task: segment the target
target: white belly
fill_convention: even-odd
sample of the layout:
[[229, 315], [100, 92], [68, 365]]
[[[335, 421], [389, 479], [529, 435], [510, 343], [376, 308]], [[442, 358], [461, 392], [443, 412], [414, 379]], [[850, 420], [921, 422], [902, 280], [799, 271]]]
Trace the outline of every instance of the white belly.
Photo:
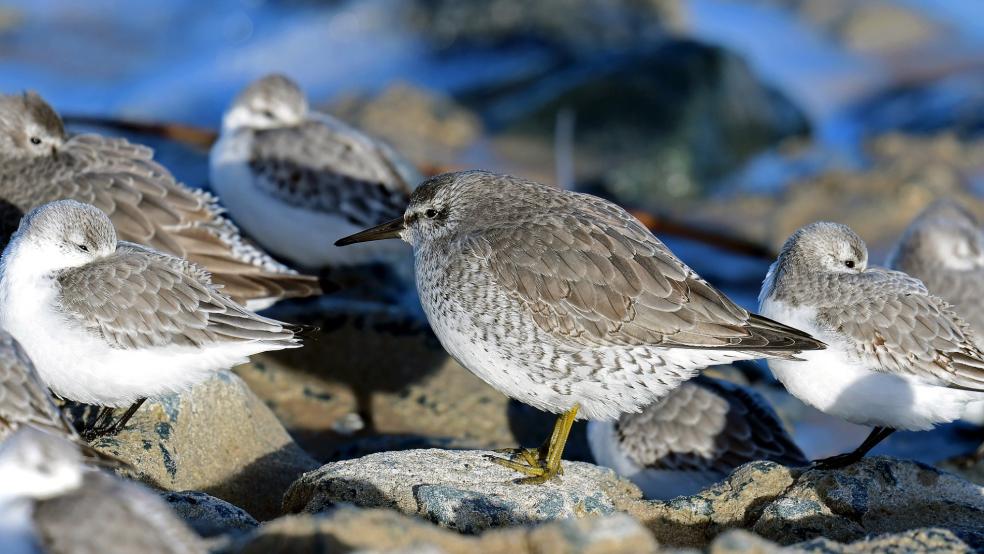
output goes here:
[[333, 246], [336, 240], [362, 230], [345, 219], [334, 215], [290, 205], [264, 192], [254, 185], [252, 173], [247, 163], [250, 136], [242, 133], [230, 136], [224, 135], [213, 147], [210, 157], [210, 179], [212, 188], [231, 217], [240, 227], [268, 251], [288, 260], [299, 267], [310, 269], [364, 264], [403, 257], [409, 265], [410, 253], [399, 240], [382, 241], [339, 247]]
[[795, 309], [767, 298], [761, 305], [762, 315], [807, 332], [828, 344], [827, 350], [802, 352], [799, 356], [804, 362], [775, 359], [768, 361], [770, 369], [789, 392], [804, 402], [822, 411], [859, 425], [888, 427], [905, 430], [927, 430], [940, 423], [953, 421], [961, 416], [968, 402], [982, 398], [981, 394], [922, 383], [912, 379], [870, 369], [853, 359], [839, 345], [842, 339], [821, 329], [815, 324], [814, 314], [807, 310]]
[[0, 323], [22, 346], [32, 361], [45, 384], [61, 397], [85, 403], [115, 407], [128, 405], [141, 398], [151, 398], [183, 390], [205, 379], [214, 372], [246, 361], [251, 354], [270, 349], [268, 344], [242, 342], [214, 346], [201, 349], [188, 346], [170, 346], [161, 348], [129, 350], [109, 347], [103, 340], [82, 330], [52, 309], [55, 291], [51, 283], [35, 279], [20, 282], [4, 279], [0, 284]]

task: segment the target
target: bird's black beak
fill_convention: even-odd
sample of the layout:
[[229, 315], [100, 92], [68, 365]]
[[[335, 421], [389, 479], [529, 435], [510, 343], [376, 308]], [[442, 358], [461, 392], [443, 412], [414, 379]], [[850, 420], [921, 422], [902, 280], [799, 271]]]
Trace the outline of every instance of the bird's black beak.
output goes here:
[[344, 246], [357, 243], [394, 238], [399, 238], [401, 232], [406, 228], [403, 216], [349, 236], [340, 239], [335, 242], [335, 246]]

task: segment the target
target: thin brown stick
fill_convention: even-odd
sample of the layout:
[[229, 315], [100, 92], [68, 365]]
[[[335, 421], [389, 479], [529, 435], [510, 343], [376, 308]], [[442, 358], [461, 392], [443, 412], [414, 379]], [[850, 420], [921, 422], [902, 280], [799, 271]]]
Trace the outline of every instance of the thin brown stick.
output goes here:
[[218, 134], [215, 130], [185, 124], [131, 120], [97, 116], [75, 115], [67, 115], [62, 118], [67, 124], [84, 125], [90, 125], [157, 136], [182, 143], [197, 148], [206, 149], [210, 148], [217, 138]]
[[731, 252], [772, 261], [777, 257], [777, 253], [768, 246], [730, 233], [726, 231], [706, 228], [663, 215], [636, 210], [632, 213], [636, 217], [654, 233], [670, 235], [679, 237], [710, 245]]

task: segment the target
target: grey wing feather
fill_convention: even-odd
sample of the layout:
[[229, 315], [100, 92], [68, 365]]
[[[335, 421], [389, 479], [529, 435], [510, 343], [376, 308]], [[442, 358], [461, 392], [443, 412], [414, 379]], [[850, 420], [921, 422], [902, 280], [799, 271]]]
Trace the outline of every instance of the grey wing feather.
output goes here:
[[234, 302], [211, 283], [208, 273], [190, 262], [149, 250], [134, 244], [121, 242], [115, 254], [80, 267], [68, 269], [59, 274], [61, 309], [85, 329], [101, 337], [111, 346], [121, 348], [160, 347], [174, 344], [200, 346], [216, 343], [261, 341], [286, 347], [296, 346], [298, 341], [287, 324], [252, 313]]
[[254, 134], [250, 165], [258, 186], [269, 194], [287, 203], [339, 216], [358, 226], [370, 226], [400, 216], [407, 205], [410, 192], [420, 178], [399, 155], [383, 143], [374, 140], [328, 116], [320, 114], [318, 118], [308, 120], [299, 126], [258, 131]]
[[755, 392], [737, 385], [703, 377], [699, 377], [684, 384], [663, 400], [636, 414], [623, 414], [617, 425], [617, 436], [622, 448], [631, 459], [640, 466], [659, 470], [712, 472], [725, 475], [745, 462], [767, 460], [795, 467], [807, 463], [805, 456], [786, 432], [778, 418], [764, 400]]
[[900, 272], [873, 268], [852, 277], [854, 295], [849, 300], [819, 309], [817, 313], [818, 323], [847, 338], [853, 355], [872, 369], [906, 375], [927, 383], [966, 389], [984, 391], [984, 353], [975, 345], [976, 338], [969, 326], [957, 316], [946, 301], [928, 293], [923, 283]]
[[667, 247], [626, 211], [601, 199], [585, 195], [571, 195], [576, 198], [561, 210], [546, 210], [525, 221], [516, 222], [466, 238], [469, 253], [486, 259], [497, 281], [525, 305], [537, 325], [560, 340], [582, 346], [631, 346], [642, 345], [687, 348], [710, 348], [777, 353], [823, 348], [822, 344], [805, 333], [747, 312], [723, 295], [674, 256]]
[[46, 552], [57, 554], [104, 554], [114, 552], [136, 552], [144, 554], [204, 554], [207, 550], [203, 541], [180, 520], [160, 498], [138, 485], [122, 481], [109, 475], [93, 471], [85, 474], [82, 485], [79, 489], [51, 499], [39, 501], [34, 510], [35, 527]]
[[0, 194], [25, 212], [34, 207], [58, 199], [70, 198], [94, 205], [108, 214], [122, 239], [141, 244], [188, 259], [209, 267], [231, 295], [242, 301], [255, 298], [274, 298], [312, 295], [319, 292], [316, 278], [297, 274], [244, 240], [237, 229], [221, 215], [222, 210], [213, 196], [178, 183], [168, 170], [153, 160], [153, 151], [149, 148], [131, 143], [123, 139], [87, 134], [70, 138], [51, 159], [20, 167], [17, 163], [0, 170]]
[[25, 425], [35, 426], [60, 436], [79, 441], [77, 434], [56, 406], [28, 356], [13, 337], [0, 330], [0, 440]]

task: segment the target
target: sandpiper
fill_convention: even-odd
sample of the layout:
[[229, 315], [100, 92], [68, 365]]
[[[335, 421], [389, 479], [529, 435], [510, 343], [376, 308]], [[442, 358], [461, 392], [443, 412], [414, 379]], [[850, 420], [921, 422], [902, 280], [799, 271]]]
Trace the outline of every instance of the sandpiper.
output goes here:
[[803, 352], [804, 362], [793, 364], [783, 360], [768, 360], [774, 374], [794, 396], [817, 409], [860, 425], [874, 426], [868, 438], [855, 451], [816, 462], [823, 468], [843, 467], [858, 460], [895, 430], [930, 430], [934, 425], [959, 419], [968, 403], [984, 399], [984, 353], [977, 347], [972, 331], [944, 300], [929, 293], [921, 281], [897, 271], [868, 266], [867, 245], [847, 226], [824, 222], [808, 225], [795, 232], [785, 243], [777, 260], [770, 268], [760, 295], [760, 310], [765, 316], [805, 330], [829, 345], [823, 352]]
[[790, 466], [802, 466], [808, 463], [805, 456], [785, 430], [782, 423], [766, 401], [752, 389], [721, 380], [699, 376], [681, 385], [660, 401], [636, 413], [623, 414], [617, 421], [591, 421], [588, 425], [589, 444], [596, 463], [613, 469], [639, 486], [647, 498], [666, 499], [693, 494], [725, 478], [737, 467], [747, 462], [767, 460]]
[[342, 236], [398, 216], [406, 205], [409, 192], [421, 180], [416, 170], [390, 147], [329, 115], [310, 110], [305, 96], [296, 83], [281, 75], [270, 75], [251, 84], [238, 95], [224, 116], [221, 137], [213, 147], [210, 158], [211, 184], [232, 217], [265, 248], [301, 267], [315, 269], [397, 261], [409, 267], [409, 257], [401, 250], [389, 245], [367, 245], [343, 250], [326, 241], [311, 237]]
[[77, 447], [64, 439], [27, 425], [0, 445], [0, 542], [5, 553], [22, 554], [39, 552], [62, 553], [84, 553], [203, 554], [208, 551], [203, 540], [187, 527], [156, 494], [135, 483], [123, 481], [103, 472], [89, 469], [82, 465]]
[[25, 426], [33, 426], [77, 443], [90, 458], [97, 460], [105, 458], [84, 444], [72, 425], [66, 420], [56, 406], [27, 354], [12, 336], [4, 331], [0, 330], [0, 442]]
[[286, 324], [256, 315], [237, 304], [213, 285], [207, 272], [187, 261], [118, 239], [109, 217], [97, 208], [71, 200], [61, 200], [33, 209], [23, 220], [0, 258], [0, 325], [16, 338], [31, 358], [42, 380], [62, 398], [107, 407], [132, 406], [118, 424], [100, 431], [117, 432], [145, 398], [184, 390], [215, 372], [245, 361], [253, 353], [301, 346], [292, 328]]
[[152, 149], [122, 139], [86, 134], [68, 137], [57, 113], [38, 94], [0, 95], [0, 243], [5, 243], [23, 214], [44, 203], [60, 199], [72, 199], [92, 204], [108, 213], [122, 239], [188, 259], [211, 271], [217, 284], [223, 285], [225, 293], [254, 309], [261, 309], [282, 298], [309, 296], [321, 292], [316, 278], [299, 274], [244, 240], [235, 226], [221, 214], [222, 210], [213, 196], [178, 183], [169, 171], [154, 161]]
[[545, 411], [561, 414], [551, 439], [540, 449], [516, 450], [512, 460], [495, 458], [496, 462], [529, 475], [521, 482], [540, 483], [558, 475], [563, 448], [574, 419], [611, 420], [626, 412], [636, 412], [663, 397], [706, 366], [727, 361], [763, 357], [793, 358], [800, 350], [822, 348], [822, 344], [804, 333], [747, 312], [725, 297], [680, 261], [636, 219], [615, 204], [593, 196], [564, 191], [515, 177], [472, 171], [438, 175], [412, 192], [409, 206], [399, 218], [338, 241], [338, 245], [398, 237], [413, 245], [418, 293], [428, 320], [446, 350], [469, 370], [508, 396]]
[[[984, 235], [975, 216], [964, 206], [951, 199], [941, 199], [927, 207], [907, 228], [889, 257], [888, 266], [922, 280], [930, 292], [940, 296], [952, 304], [955, 311], [970, 324], [979, 343], [984, 335]], [[979, 425], [984, 425], [984, 402], [977, 402], [969, 405], [961, 419]], [[984, 459], [984, 443], [969, 459]]]

